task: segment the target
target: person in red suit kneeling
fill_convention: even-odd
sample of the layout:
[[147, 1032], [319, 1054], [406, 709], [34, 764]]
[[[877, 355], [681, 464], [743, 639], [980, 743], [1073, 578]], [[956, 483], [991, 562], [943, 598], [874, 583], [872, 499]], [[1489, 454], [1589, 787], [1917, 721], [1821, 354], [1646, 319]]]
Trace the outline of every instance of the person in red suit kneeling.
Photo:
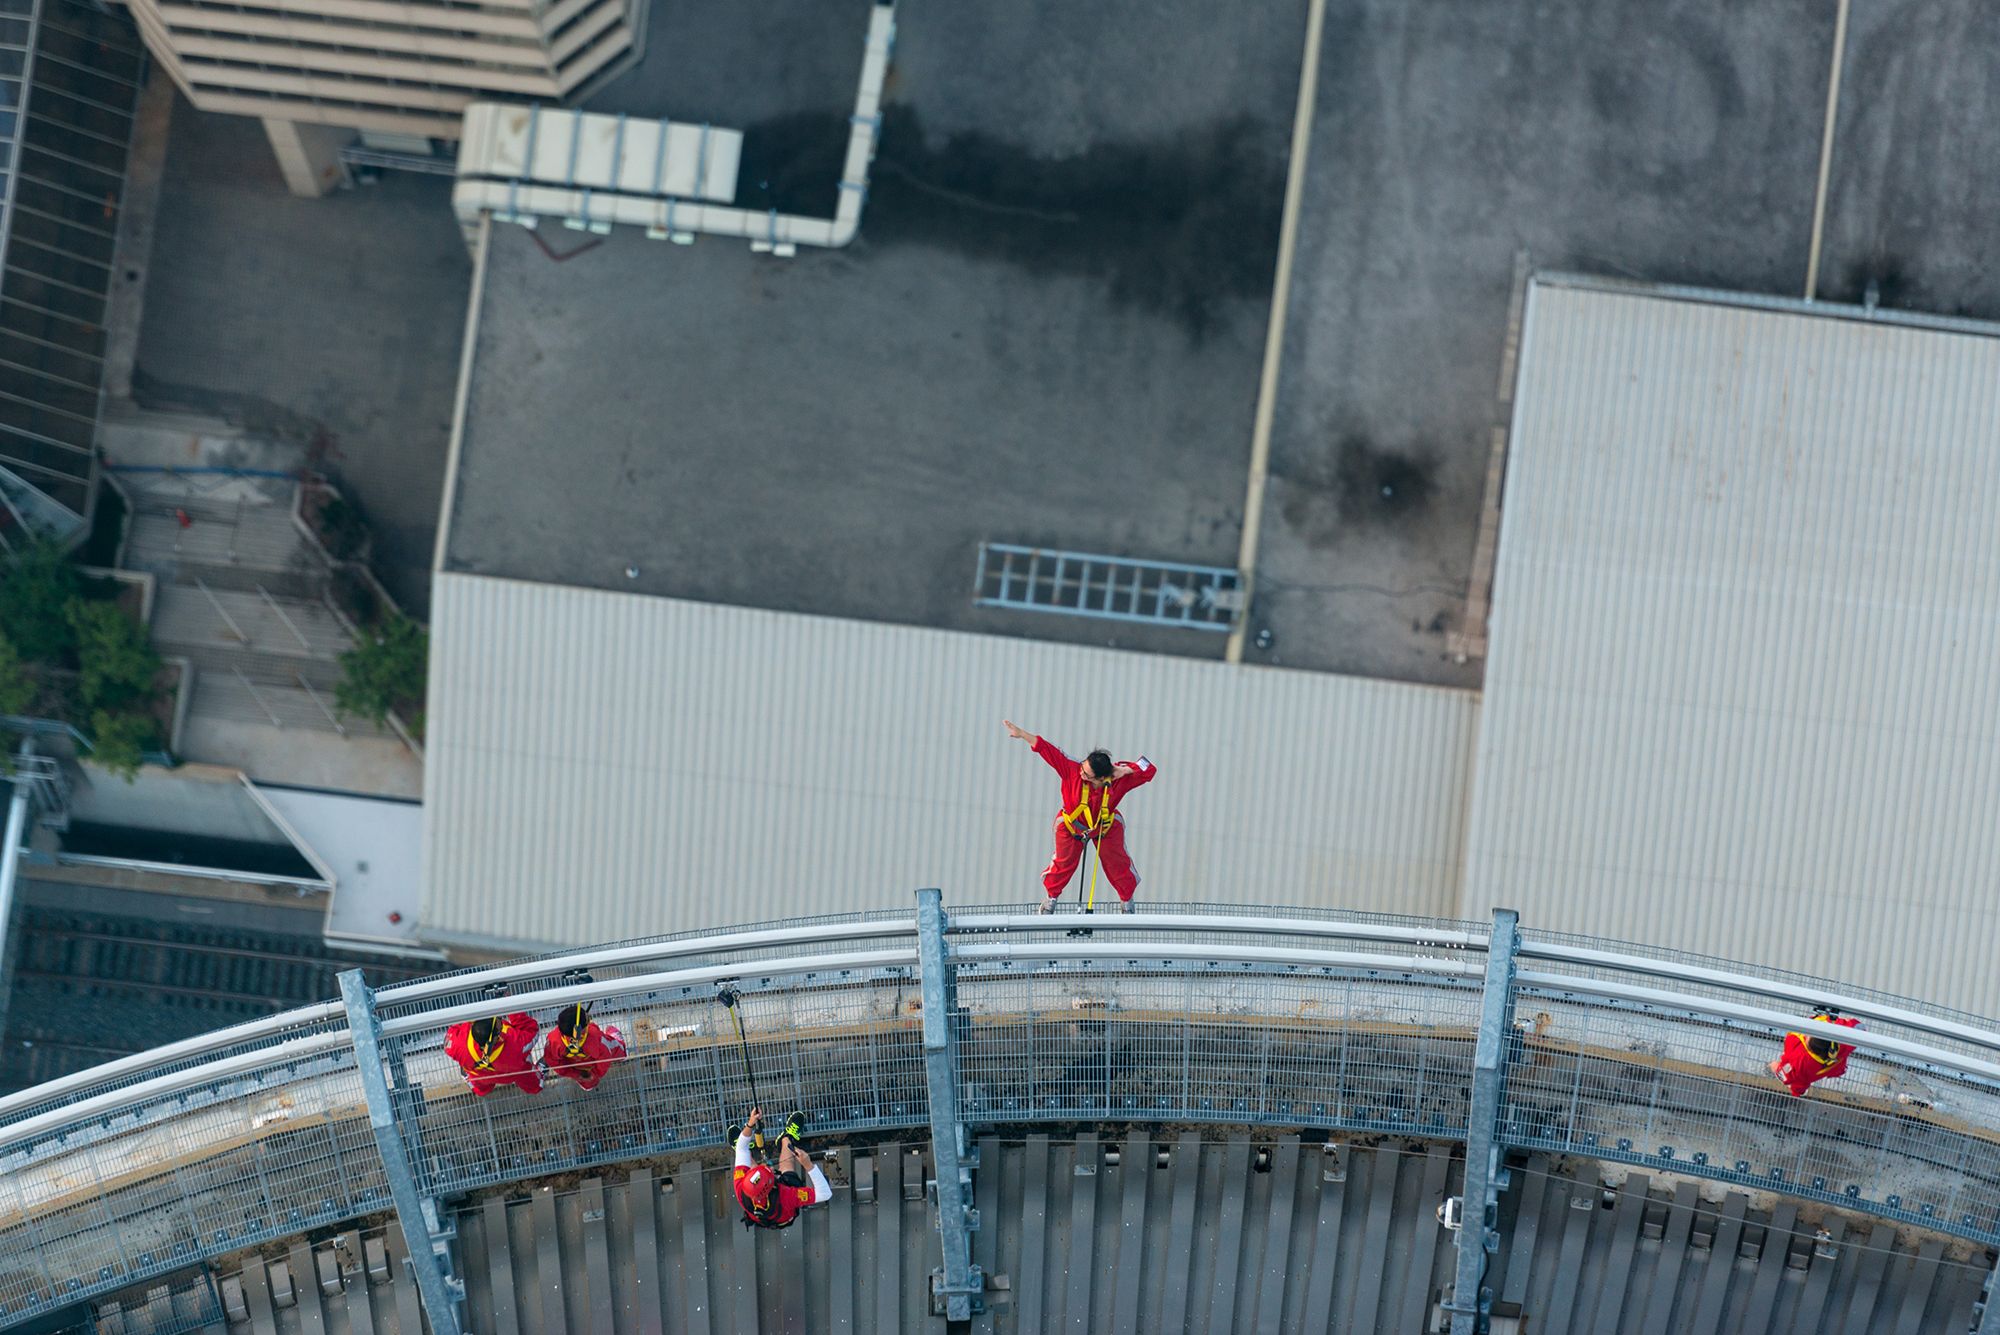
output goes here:
[[512, 1084], [529, 1094], [541, 1093], [542, 1083], [533, 1060], [533, 1047], [540, 1025], [527, 1013], [515, 1013], [504, 1016], [479, 1019], [454, 1025], [447, 1030], [446, 1052], [459, 1066], [474, 1093], [483, 1097], [499, 1085]]
[[585, 1091], [594, 1089], [612, 1066], [626, 1055], [626, 1044], [616, 1026], [601, 1026], [590, 1019], [588, 1007], [581, 1003], [575, 1003], [561, 1010], [555, 1026], [549, 1033], [542, 1054], [542, 1065], [552, 1076], [574, 1080]]
[[[1768, 1064], [1771, 1072], [1785, 1084], [1794, 1097], [1801, 1097], [1814, 1082], [1843, 1075], [1854, 1047], [1823, 1036], [1789, 1032], [1785, 1036], [1782, 1056]], [[1858, 1019], [1842, 1017], [1830, 1008], [1821, 1008], [1810, 1017], [1817, 1021], [1850, 1028], [1859, 1028]]]

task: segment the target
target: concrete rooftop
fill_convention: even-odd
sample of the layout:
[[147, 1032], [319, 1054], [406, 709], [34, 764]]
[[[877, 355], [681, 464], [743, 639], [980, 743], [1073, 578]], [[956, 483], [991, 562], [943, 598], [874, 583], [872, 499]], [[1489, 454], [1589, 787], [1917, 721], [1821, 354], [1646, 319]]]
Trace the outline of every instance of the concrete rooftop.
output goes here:
[[[558, 264], [510, 226], [494, 235], [447, 565], [458, 570], [965, 629], [1216, 656], [1221, 636], [977, 610], [969, 599], [977, 542], [986, 539], [1235, 565], [1306, 7], [1298, 0], [1256, 15], [1186, 3], [903, 10], [880, 155], [859, 243], [778, 263], [716, 238], [682, 250], [623, 233]], [[1258, 662], [1477, 686], [1481, 662], [1456, 663], [1484, 494], [1517, 263], [1794, 296], [1804, 291], [1833, 33], [1830, 7], [1789, 0], [1746, 15], [1719, 0], [1673, 6], [1616, 0], [1584, 10], [1440, 0], [1330, 0], [1278, 396], [1252, 624], [1276, 636]], [[1872, 6], [1849, 33], [1831, 173], [1820, 296], [1981, 315], [2000, 315], [2000, 272], [1980, 263], [1997, 185], [1969, 165], [1991, 154], [1974, 83], [2000, 43], [2000, 16], [1969, 0]], [[598, 96], [598, 108], [711, 120], [747, 131], [740, 203], [828, 212], [867, 7], [859, 0], [819, 8], [796, 30], [717, 2], [662, 12], [643, 62]], [[705, 54], [769, 76], [716, 82]], [[582, 237], [544, 226], [558, 254]]]
[[[718, 238], [684, 250], [623, 231], [558, 264], [517, 227], [494, 230], [448, 555], [448, 569], [807, 611], [1219, 656], [1222, 636], [985, 611], [970, 605], [977, 542], [986, 539], [1234, 565], [1305, 6], [1255, 24], [1230, 11], [1180, 2], [1167, 8], [1039, 5], [976, 13], [914, 7], [903, 13], [883, 142], [860, 241], [847, 251], [776, 262]], [[808, 77], [789, 108], [753, 98], [770, 120], [747, 123], [743, 199], [830, 212], [867, 7], [849, 4], [838, 78]], [[545, 224], [544, 239], [561, 254], [581, 238]], [[795, 65], [785, 34], [771, 33], [778, 68]]]

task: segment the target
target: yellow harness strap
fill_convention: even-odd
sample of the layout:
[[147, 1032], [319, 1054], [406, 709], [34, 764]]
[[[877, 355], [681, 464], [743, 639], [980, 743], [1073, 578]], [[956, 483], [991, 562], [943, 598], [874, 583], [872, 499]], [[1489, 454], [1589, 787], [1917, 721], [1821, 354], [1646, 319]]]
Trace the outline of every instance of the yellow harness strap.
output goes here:
[[[1096, 790], [1102, 794], [1098, 809], [1093, 813], [1090, 802], [1092, 787], [1087, 782], [1083, 788], [1081, 801], [1075, 809], [1062, 813], [1060, 819], [1071, 834], [1081, 837], [1097, 838], [1114, 822], [1119, 819], [1119, 814], [1110, 808], [1110, 783]], [[1082, 820], [1082, 828], [1078, 829], [1078, 819]]]
[[489, 1069], [505, 1049], [506, 1024], [502, 1021], [494, 1040], [486, 1054], [482, 1056], [477, 1042], [468, 1028], [467, 1035], [467, 1050], [474, 1060], [474, 1068], [480, 1070]]
[[[1835, 1040], [1823, 1038], [1818, 1035], [1809, 1036], [1795, 1031], [1795, 1036], [1799, 1037], [1807, 1055], [1820, 1064], [1823, 1069], [1831, 1066], [1839, 1058], [1841, 1045]], [[1831, 1044], [1831, 1050], [1826, 1057], [1821, 1057], [1815, 1049], [1815, 1045], [1821, 1043]], [[1817, 1013], [1810, 1018], [1829, 1022], [1832, 1017], [1824, 1013]]]

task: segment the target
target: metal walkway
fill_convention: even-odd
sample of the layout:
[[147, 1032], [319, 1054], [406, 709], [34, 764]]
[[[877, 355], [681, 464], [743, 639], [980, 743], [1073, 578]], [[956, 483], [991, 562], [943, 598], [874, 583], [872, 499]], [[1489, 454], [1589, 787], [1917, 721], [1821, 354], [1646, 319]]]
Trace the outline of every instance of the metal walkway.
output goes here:
[[[1070, 1331], [1125, 1335], [1341, 1332], [1411, 1335], [1431, 1329], [1433, 1294], [1450, 1276], [1453, 1239], [1435, 1220], [1436, 1203], [1458, 1183], [1451, 1147], [1414, 1143], [1333, 1152], [1295, 1139], [1133, 1135], [1121, 1138], [983, 1138], [977, 1190], [986, 1226], [974, 1239], [981, 1261], [1004, 1282], [993, 1310], [972, 1322], [974, 1335]], [[922, 1187], [930, 1162], [923, 1146], [889, 1142], [842, 1154], [834, 1203], [781, 1233], [741, 1229], [720, 1167], [635, 1168], [630, 1178], [500, 1192], [459, 1212], [458, 1269], [467, 1282], [466, 1328], [482, 1335], [646, 1335], [944, 1331], [926, 1312], [926, 1286], [938, 1249]], [[1613, 1335], [1620, 1331], [1903, 1333], [1968, 1330], [1985, 1271], [1931, 1241], [1913, 1249], [1892, 1226], [1803, 1211], [1795, 1201], [1760, 1211], [1740, 1192], [1703, 1201], [1693, 1183], [1651, 1183], [1636, 1173], [1615, 1190], [1537, 1156], [1520, 1173], [1488, 1282], [1499, 1302], [1520, 1305], [1536, 1335]], [[403, 1241], [392, 1225], [223, 1265], [218, 1290], [225, 1318], [202, 1327], [219, 1335], [418, 1335], [416, 1289], [395, 1259]], [[99, 1321], [101, 1335], [163, 1335], [177, 1324], [165, 1285]]]

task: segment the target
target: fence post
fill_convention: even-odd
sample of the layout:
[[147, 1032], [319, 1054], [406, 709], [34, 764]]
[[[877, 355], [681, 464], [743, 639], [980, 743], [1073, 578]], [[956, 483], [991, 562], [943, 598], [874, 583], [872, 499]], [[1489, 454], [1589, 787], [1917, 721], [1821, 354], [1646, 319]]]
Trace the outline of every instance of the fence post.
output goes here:
[[1488, 1295], [1481, 1287], [1490, 1255], [1498, 1251], [1497, 1208], [1499, 1192], [1508, 1186], [1508, 1174], [1500, 1166], [1501, 1148], [1498, 1136], [1501, 1092], [1512, 1028], [1514, 983], [1519, 942], [1518, 914], [1512, 909], [1496, 909], [1488, 946], [1482, 1010], [1477, 1036], [1468, 1123], [1460, 1225], [1455, 1234], [1457, 1257], [1451, 1297], [1441, 1305], [1452, 1314], [1451, 1335], [1477, 1335], [1487, 1329]]
[[360, 969], [343, 971], [339, 977], [352, 1042], [376, 1144], [405, 1241], [408, 1258], [433, 1335], [461, 1335], [458, 1306], [464, 1297], [463, 1282], [451, 1275], [448, 1237], [439, 1226], [436, 1201], [419, 1192], [386, 1080], [380, 1030], [371, 989], [366, 986]]
[[977, 1163], [976, 1152], [970, 1149], [959, 1107], [959, 1035], [962, 1016], [957, 1004], [955, 973], [944, 939], [946, 921], [939, 889], [918, 890], [919, 973], [923, 1013], [923, 1044], [943, 1267], [931, 1276], [931, 1310], [951, 1321], [965, 1321], [984, 1309], [982, 1271], [971, 1260], [971, 1232], [979, 1226], [977, 1211], [971, 1207], [971, 1174]]

